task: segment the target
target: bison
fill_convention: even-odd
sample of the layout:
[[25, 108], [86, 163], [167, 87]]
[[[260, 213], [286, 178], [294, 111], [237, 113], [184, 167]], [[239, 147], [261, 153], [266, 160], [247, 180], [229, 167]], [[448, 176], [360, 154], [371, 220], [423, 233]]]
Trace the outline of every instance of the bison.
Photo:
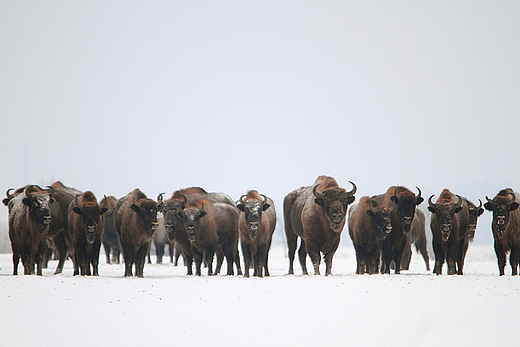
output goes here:
[[413, 219], [411, 229], [408, 238], [407, 245], [403, 253], [401, 264], [401, 270], [409, 270], [412, 252], [412, 245], [414, 245], [417, 252], [421, 254], [426, 266], [426, 270], [430, 271], [429, 257], [427, 247], [427, 241], [425, 227], [425, 213], [416, 207], [415, 214]]
[[35, 185], [29, 185], [24, 188], [22, 192], [14, 196], [7, 202], [9, 210], [9, 234], [13, 255], [13, 275], [18, 275], [18, 265], [21, 257], [24, 268], [24, 275], [30, 275], [35, 274], [35, 264], [36, 266], [36, 275], [42, 275], [43, 257], [46, 247], [46, 241], [51, 221], [51, 213], [50, 206], [55, 202], [48, 192]]
[[265, 275], [269, 277], [268, 262], [268, 255], [271, 245], [272, 239], [276, 224], [276, 213], [273, 201], [264, 195], [260, 194], [255, 190], [251, 190], [245, 195], [240, 198], [237, 207], [240, 211], [238, 224], [240, 241], [244, 259], [244, 277], [249, 277], [249, 270], [252, 261], [254, 270], [253, 276], [263, 277], [263, 270], [265, 270]]
[[349, 209], [348, 218], [348, 223], [349, 235], [353, 243], [356, 253], [357, 267], [356, 274], [377, 274], [379, 271], [379, 267], [381, 244], [381, 240], [385, 239], [391, 232], [392, 228], [390, 220], [390, 210], [382, 206], [373, 199], [367, 196], [360, 198], [359, 203], [354, 205]]
[[238, 212], [236, 208], [228, 204], [220, 203], [211, 203], [209, 200], [201, 199], [184, 205], [183, 210], [177, 213], [182, 220], [185, 232], [190, 244], [196, 269], [196, 275], [201, 276], [201, 266], [204, 256], [208, 270], [208, 275], [214, 275], [218, 273], [216, 270], [213, 274], [212, 262], [217, 247], [226, 259], [228, 268], [227, 275], [234, 275], [233, 265], [237, 250], [238, 240]]
[[[441, 193], [435, 204], [432, 202], [433, 194], [428, 200], [428, 209], [432, 214], [430, 224], [432, 235], [433, 248], [435, 256], [435, 264], [433, 272], [438, 275], [442, 274], [442, 267], [445, 259], [448, 267], [448, 275], [458, 274], [462, 275], [462, 266], [464, 265], [459, 263], [459, 248], [461, 240], [466, 237], [467, 221], [468, 221], [467, 212], [467, 205], [464, 205], [464, 199], [457, 195], [452, 194], [448, 189], [444, 189]], [[464, 206], [467, 214], [462, 213]], [[464, 222], [466, 225], [466, 230], [464, 227]]]
[[493, 199], [489, 199], [486, 195], [487, 202], [483, 205], [485, 209], [492, 212], [492, 231], [494, 239], [494, 245], [499, 271], [499, 275], [503, 276], [505, 273], [506, 255], [510, 253], [509, 258], [512, 271], [512, 275], [518, 275], [518, 267], [520, 259], [520, 210], [519, 208], [520, 194], [516, 193], [510, 188], [502, 189]]
[[103, 224], [102, 215], [109, 209], [106, 207], [100, 207], [94, 194], [90, 191], [86, 191], [80, 196], [75, 198], [69, 206], [69, 237], [71, 242], [69, 248], [73, 254], [74, 271], [73, 275], [89, 275], [99, 276], [98, 266], [103, 228]]
[[118, 200], [115, 213], [116, 229], [121, 243], [125, 265], [125, 276], [133, 276], [132, 268], [135, 263], [135, 275], [138, 277], [143, 277], [144, 266], [154, 231], [158, 228], [157, 213], [161, 203], [162, 195], [158, 197], [158, 203], [146, 197], [144, 193], [138, 189], [134, 189], [132, 192]]
[[314, 268], [314, 274], [319, 276], [320, 252], [323, 253], [326, 266], [326, 276], [332, 274], [332, 262], [334, 254], [339, 245], [341, 233], [343, 229], [348, 205], [355, 201], [356, 184], [350, 182], [354, 188], [348, 192], [339, 186], [334, 178], [327, 176], [319, 176], [312, 186], [301, 187], [285, 196], [283, 208], [286, 239], [287, 239], [289, 260], [289, 274], [294, 274], [293, 262], [299, 236], [301, 243], [298, 253], [303, 275], [307, 275], [306, 260], [306, 255], [309, 254]]
[[[209, 193], [199, 187], [191, 187], [178, 190], [173, 193], [171, 198], [162, 203], [160, 208], [164, 217], [166, 233], [170, 242], [175, 242], [175, 247], [181, 250], [187, 270], [187, 275], [193, 275], [192, 268], [193, 259], [192, 248], [185, 231], [184, 222], [181, 213], [186, 204], [202, 199], [205, 199], [213, 203], [223, 203], [231, 206], [236, 209], [235, 204], [231, 198], [225, 194], [221, 193]], [[242, 274], [240, 264], [238, 250], [235, 257], [235, 261], [237, 268], [238, 275]], [[217, 259], [217, 274], [222, 261]], [[223, 257], [223, 255], [218, 257]], [[238, 238], [237, 245], [238, 247]]]
[[100, 208], [106, 208], [106, 212], [102, 215], [103, 219], [103, 225], [102, 242], [105, 253], [106, 259], [107, 264], [115, 263], [119, 264], [120, 262], [121, 245], [117, 233], [115, 219], [115, 212], [117, 203], [117, 199], [112, 196], [105, 197], [99, 202]]
[[400, 274], [402, 257], [408, 241], [408, 235], [410, 231], [415, 214], [416, 206], [423, 202], [424, 199], [421, 196], [421, 190], [417, 188], [419, 192], [417, 196], [405, 187], [397, 186], [390, 186], [385, 194], [377, 195], [372, 197], [381, 205], [390, 209], [391, 213], [390, 218], [392, 226], [392, 232], [382, 242], [381, 249], [382, 259], [381, 273], [389, 274], [392, 261], [394, 264], [396, 274]]
[[62, 182], [57, 181], [48, 186], [51, 197], [56, 201], [51, 206], [51, 224], [50, 224], [48, 237], [52, 240], [59, 254], [59, 261], [56, 269], [55, 274], [61, 273], [63, 269], [65, 261], [68, 255], [68, 245], [72, 244], [69, 238], [69, 223], [68, 219], [69, 213], [68, 209], [70, 204], [76, 196], [83, 193], [75, 188], [65, 186]]

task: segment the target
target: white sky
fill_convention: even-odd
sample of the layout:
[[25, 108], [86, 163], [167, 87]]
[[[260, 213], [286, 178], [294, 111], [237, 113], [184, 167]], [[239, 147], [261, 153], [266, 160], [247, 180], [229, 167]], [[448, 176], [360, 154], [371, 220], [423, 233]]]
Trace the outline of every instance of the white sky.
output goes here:
[[[0, 1], [0, 159], [4, 166], [0, 173], [0, 190], [32, 183], [47, 185], [56, 179], [82, 190], [119, 197], [138, 187], [152, 197], [192, 185], [226, 193], [235, 199], [252, 188], [272, 197], [281, 217], [283, 196], [297, 187], [312, 184], [317, 176], [326, 173], [350, 190], [349, 179], [358, 185], [358, 197], [384, 192], [390, 185], [419, 186], [426, 198], [447, 188], [476, 202], [508, 186], [520, 191], [520, 164], [517, 147], [520, 131], [520, 1], [405, 2], [401, 1], [253, 1], [174, 1], [152, 5], [136, 2]], [[480, 222], [477, 236], [491, 240], [488, 211]]]

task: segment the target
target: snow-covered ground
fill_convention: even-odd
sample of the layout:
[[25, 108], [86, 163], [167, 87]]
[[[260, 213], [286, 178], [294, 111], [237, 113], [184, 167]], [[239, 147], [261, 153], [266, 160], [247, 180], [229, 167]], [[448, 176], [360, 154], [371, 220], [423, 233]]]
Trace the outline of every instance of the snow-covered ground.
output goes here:
[[123, 277], [123, 265], [107, 265], [101, 255], [100, 277], [72, 277], [71, 263], [67, 262], [63, 275], [52, 276], [56, 263], [52, 261], [43, 276], [12, 276], [11, 254], [0, 254], [0, 346], [219, 346], [429, 346], [480, 346], [519, 345], [518, 316], [520, 309], [520, 277], [499, 277], [492, 247], [470, 245], [464, 276], [436, 276], [426, 271], [421, 258], [414, 253], [410, 270], [398, 275], [355, 275], [355, 254], [353, 248], [341, 247], [336, 254], [333, 267], [334, 276], [301, 276], [299, 263], [295, 263], [296, 276], [287, 276], [288, 261], [283, 246], [273, 247], [270, 256], [271, 277], [261, 279], [223, 276], [211, 277], [187, 277], [183, 266], [146, 264], [144, 279]]

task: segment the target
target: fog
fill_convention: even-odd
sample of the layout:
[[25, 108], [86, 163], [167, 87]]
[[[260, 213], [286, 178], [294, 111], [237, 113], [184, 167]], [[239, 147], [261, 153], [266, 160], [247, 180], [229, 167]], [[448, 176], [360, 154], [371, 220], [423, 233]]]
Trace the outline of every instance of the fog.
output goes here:
[[[104, 194], [120, 197], [138, 187], [154, 199], [158, 193], [194, 186], [227, 193], [235, 200], [252, 188], [272, 197], [281, 217], [283, 196], [300, 186], [311, 185], [319, 174], [331, 175], [348, 190], [352, 180], [358, 187], [357, 197], [382, 193], [391, 185], [403, 185], [413, 190], [419, 186], [425, 198], [446, 188], [477, 203], [507, 186], [520, 191], [519, 161], [517, 148], [520, 126], [520, 3], [513, 1], [366, 2], [362, 1], [244, 2], [175, 1], [150, 4], [129, 1], [93, 3], [18, 1], [0, 3], [0, 118], [3, 132], [0, 138], [0, 189], [16, 188], [28, 183], [46, 185], [58, 180], [82, 190], [92, 190], [100, 199]], [[476, 243], [491, 243], [488, 211], [479, 221]], [[7, 208], [0, 218], [5, 224]]]

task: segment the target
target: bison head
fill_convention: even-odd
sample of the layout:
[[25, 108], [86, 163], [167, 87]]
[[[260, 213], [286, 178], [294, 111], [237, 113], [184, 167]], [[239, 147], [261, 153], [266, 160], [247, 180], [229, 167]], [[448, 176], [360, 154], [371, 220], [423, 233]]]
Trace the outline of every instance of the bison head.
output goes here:
[[185, 208], [177, 213], [180, 218], [182, 218], [187, 237], [190, 243], [195, 241], [196, 235], [201, 223], [201, 219], [208, 214], [204, 209], [204, 205], [202, 202], [200, 208], [196, 206], [190, 206]]
[[370, 208], [366, 212], [369, 217], [370, 217], [372, 224], [376, 230], [378, 230], [381, 239], [384, 239], [391, 233], [392, 229], [390, 217], [391, 211], [387, 208], [380, 206], [376, 201], [371, 199], [370, 202]]
[[479, 216], [485, 211], [482, 207], [482, 201], [479, 199], [480, 204], [477, 208], [475, 205], [468, 201], [468, 212], [469, 214], [468, 229], [467, 236], [471, 241], [474, 237], [477, 225], [477, 221]]
[[244, 199], [245, 195], [241, 197], [237, 206], [240, 211], [244, 213], [245, 220], [251, 236], [254, 237], [256, 236], [259, 229], [260, 223], [262, 216], [262, 212], [268, 209], [271, 205], [266, 201], [268, 200], [265, 195], [259, 194], [264, 199], [261, 201], [257, 199], [247, 199], [245, 202]]
[[176, 232], [179, 228], [179, 224], [182, 220], [182, 211], [187, 201], [186, 197], [180, 193], [181, 200], [175, 199], [174, 198], [167, 200], [162, 203], [161, 210], [164, 217], [165, 227], [166, 233], [168, 238], [170, 242], [174, 242]]
[[157, 216], [158, 208], [157, 204], [153, 200], [149, 199], [140, 199], [131, 205], [131, 209], [137, 214], [139, 222], [147, 231], [150, 237], [154, 233], [158, 226]]
[[428, 200], [428, 210], [436, 215], [437, 222], [440, 228], [442, 239], [445, 243], [449, 239], [453, 227], [455, 214], [462, 210], [462, 205], [463, 199], [459, 196], [457, 196], [457, 203], [439, 203], [435, 204], [432, 202], [433, 194]]
[[519, 204], [516, 200], [515, 194], [508, 192], [503, 195], [501, 191], [493, 200], [489, 199], [486, 195], [487, 202], [484, 204], [484, 208], [488, 210], [493, 212], [493, 218], [492, 223], [496, 232], [498, 238], [501, 239], [503, 238], [505, 229], [509, 219], [510, 212], [519, 208]]
[[86, 202], [78, 201], [78, 196], [76, 196], [75, 201], [75, 205], [72, 210], [81, 217], [83, 226], [86, 233], [86, 239], [89, 244], [94, 244], [97, 235], [99, 237], [101, 234], [101, 230], [98, 226], [101, 220], [101, 216], [109, 209], [106, 207], [100, 208], [96, 200], [92, 193], [87, 192], [82, 195], [84, 196], [88, 193], [92, 194], [88, 196], [92, 199]]
[[416, 188], [419, 192], [417, 196], [416, 196], [411, 192], [407, 189], [402, 187], [397, 187], [394, 192], [390, 199], [394, 203], [396, 207], [397, 213], [401, 222], [403, 226], [403, 232], [406, 236], [409, 233], [415, 213], [415, 207], [425, 200], [421, 197], [421, 191], [417, 186]]
[[318, 185], [313, 187], [314, 202], [322, 208], [329, 222], [329, 225], [332, 230], [337, 233], [341, 232], [344, 226], [346, 213], [348, 205], [354, 202], [355, 198], [354, 195], [357, 189], [356, 185], [352, 182], [349, 181], [354, 188], [348, 192], [341, 188], [326, 189], [322, 193], [318, 193], [317, 189]]
[[28, 186], [24, 191], [24, 197], [22, 201], [29, 209], [30, 213], [34, 218], [42, 227], [46, 227], [50, 224], [51, 218], [50, 210], [50, 206], [54, 201], [54, 199], [50, 197], [49, 193], [40, 189], [39, 187], [35, 186]]

